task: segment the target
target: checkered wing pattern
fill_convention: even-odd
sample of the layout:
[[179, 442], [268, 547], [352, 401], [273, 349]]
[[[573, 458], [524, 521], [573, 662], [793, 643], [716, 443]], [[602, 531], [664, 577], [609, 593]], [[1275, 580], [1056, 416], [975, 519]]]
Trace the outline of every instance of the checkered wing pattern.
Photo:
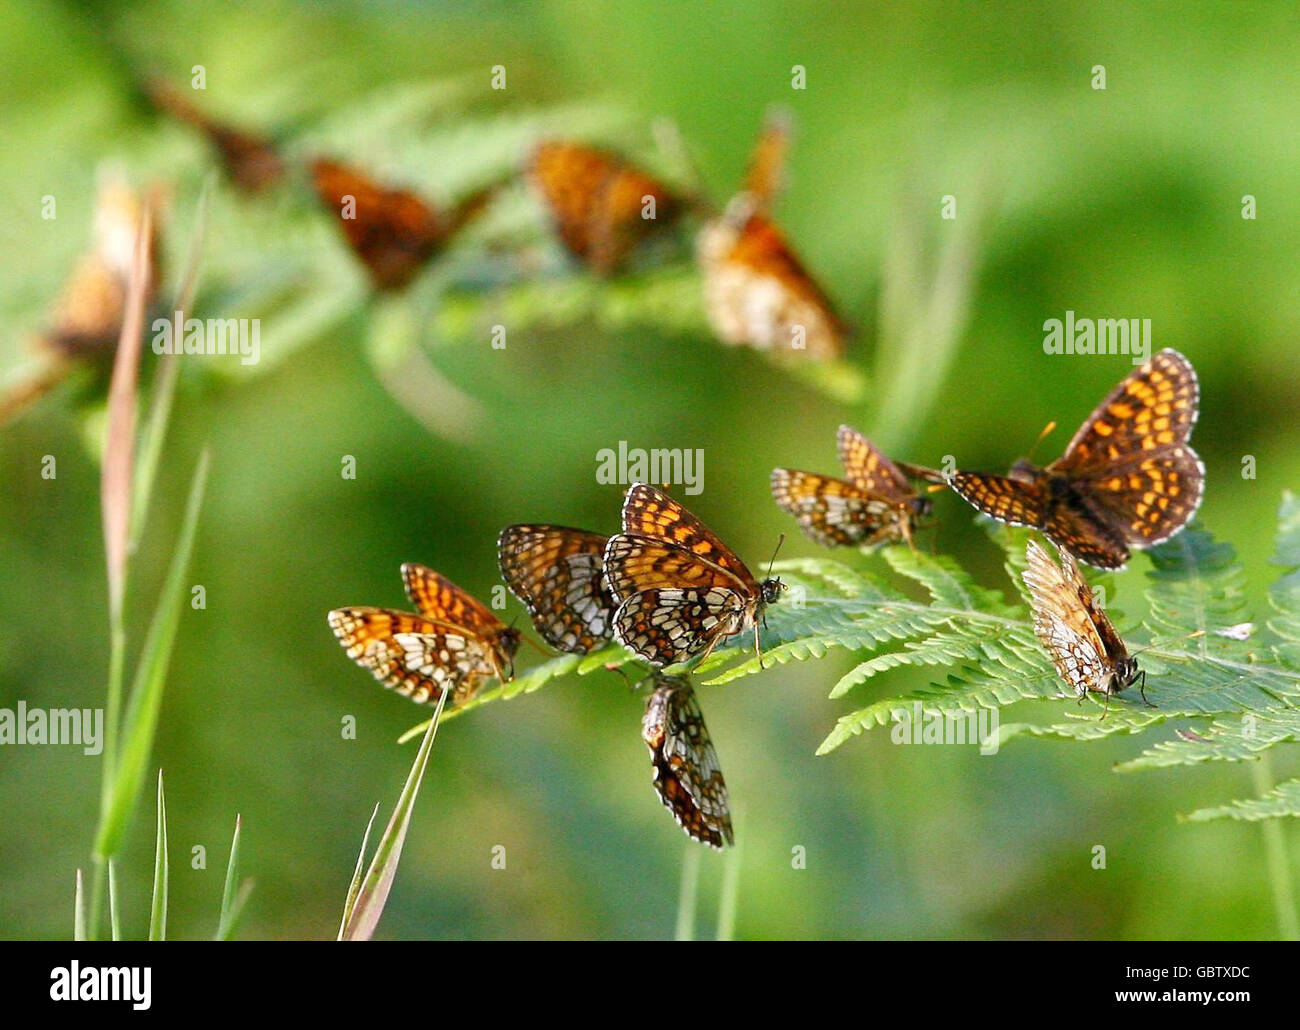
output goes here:
[[1130, 545], [1146, 547], [1169, 538], [1187, 523], [1198, 508], [1203, 494], [1204, 466], [1187, 442], [1198, 414], [1199, 388], [1196, 373], [1189, 361], [1177, 351], [1166, 348], [1120, 383], [1075, 434], [1062, 459], [1047, 468], [1049, 473], [1065, 474], [1105, 516], [1108, 524]]
[[805, 536], [822, 546], [847, 546], [871, 541], [894, 524], [898, 506], [865, 491], [856, 484], [839, 479], [793, 469], [778, 468], [773, 470], [770, 480], [772, 496], [779, 507], [794, 517]]
[[1065, 569], [1057, 565], [1040, 545], [1032, 540], [1027, 547], [1027, 566], [1022, 575], [1031, 595], [1035, 633], [1062, 679], [1080, 697], [1090, 690], [1104, 691], [1114, 669], [1114, 661], [1098, 628], [1098, 619], [1104, 620], [1110, 635], [1118, 640], [1105, 615], [1091, 603], [1091, 594], [1072, 560], [1067, 557]]
[[496, 660], [487, 641], [418, 615], [375, 607], [348, 607], [329, 612], [329, 624], [350, 659], [369, 671], [380, 683], [419, 703], [435, 704], [444, 690], [449, 692], [449, 704], [458, 705], [473, 697], [486, 679], [497, 674]]
[[719, 849], [734, 842], [727, 791], [720, 765], [693, 689], [683, 677], [658, 677], [647, 704], [642, 724], [642, 735], [652, 757], [654, 787], [661, 801], [691, 838]]
[[837, 434], [837, 443], [840, 459], [849, 480], [857, 485], [864, 492], [883, 499], [900, 503], [913, 501], [918, 496], [911, 483], [896, 464], [887, 457], [861, 433], [846, 425], [841, 425]]
[[615, 602], [604, 580], [603, 553], [608, 537], [581, 530], [549, 525], [512, 525], [501, 532], [498, 542], [498, 555], [502, 577], [514, 595], [526, 606], [536, 629], [551, 646], [568, 653], [588, 653], [611, 637]]

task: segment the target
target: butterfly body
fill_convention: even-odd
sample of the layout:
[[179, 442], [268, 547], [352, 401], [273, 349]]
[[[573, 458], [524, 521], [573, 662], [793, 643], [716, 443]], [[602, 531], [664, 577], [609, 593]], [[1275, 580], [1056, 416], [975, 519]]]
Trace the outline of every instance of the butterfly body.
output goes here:
[[615, 603], [604, 578], [603, 553], [609, 538], [600, 534], [562, 526], [521, 524], [506, 527], [498, 537], [498, 553], [501, 575], [512, 593], [525, 604], [536, 629], [552, 646], [564, 652], [586, 654], [611, 638]]
[[607, 581], [618, 606], [614, 616], [614, 636], [625, 646], [655, 666], [663, 666], [706, 656], [722, 639], [753, 629], [758, 652], [758, 626], [767, 605], [776, 602], [784, 585], [777, 579], [757, 580], [739, 558], [690, 512], [656, 487], [638, 483], [628, 490], [623, 509], [623, 532], [610, 537], [603, 556]]
[[650, 752], [653, 766], [653, 785], [661, 801], [691, 838], [719, 849], [734, 842], [725, 780], [693, 689], [686, 677], [656, 675], [642, 722], [642, 737]]
[[945, 481], [975, 508], [1006, 523], [1034, 527], [1080, 560], [1100, 568], [1117, 569], [1127, 564], [1132, 547], [1144, 548], [1168, 539], [1183, 528], [1198, 508], [1203, 494], [1205, 468], [1187, 441], [1198, 412], [1199, 391], [1195, 370], [1183, 355], [1166, 348], [1122, 381], [1081, 426], [1061, 458], [1041, 468], [1026, 461], [1017, 462], [1006, 477], [958, 470]]
[[507, 683], [514, 675], [514, 658], [522, 639], [519, 631], [502, 623], [484, 605], [434, 571], [412, 562], [401, 566], [408, 595], [419, 610], [418, 614], [368, 606], [342, 608], [329, 612], [329, 624], [350, 659], [368, 670], [385, 686], [420, 703], [435, 704], [445, 690], [453, 707], [470, 700], [490, 677]]
[[842, 479], [786, 468], [774, 469], [771, 475], [771, 492], [777, 505], [795, 517], [805, 535], [823, 546], [859, 545], [869, 547], [898, 542], [911, 543], [919, 521], [932, 515], [932, 500], [917, 493], [899, 467], [883, 455], [865, 436], [848, 426], [841, 426], [837, 436], [841, 460], [848, 478]]
[[1091, 691], [1111, 698], [1142, 678], [1144, 703], [1144, 675], [1103, 609], [1098, 605], [1090, 588], [1069, 551], [1061, 550], [1061, 565], [1057, 565], [1040, 545], [1030, 540], [1026, 551], [1027, 565], [1022, 576], [1030, 592], [1035, 633], [1051, 659], [1059, 675], [1081, 701]]

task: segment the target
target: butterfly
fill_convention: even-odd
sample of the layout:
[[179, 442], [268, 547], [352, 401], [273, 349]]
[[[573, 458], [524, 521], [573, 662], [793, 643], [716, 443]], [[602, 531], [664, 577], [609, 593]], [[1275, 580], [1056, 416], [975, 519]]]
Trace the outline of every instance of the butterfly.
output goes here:
[[198, 129], [215, 148], [227, 173], [236, 186], [248, 193], [259, 193], [284, 179], [284, 163], [271, 140], [265, 137], [235, 129], [204, 114], [176, 88], [157, 78], [145, 83], [145, 91], [155, 107]]
[[611, 637], [615, 602], [604, 579], [603, 554], [608, 538], [600, 534], [552, 525], [514, 525], [506, 527], [498, 538], [498, 557], [502, 577], [513, 594], [526, 606], [536, 629], [549, 644], [564, 652], [586, 654]]
[[795, 518], [805, 535], [823, 546], [872, 545], [905, 541], [911, 545], [918, 519], [930, 516], [933, 507], [930, 498], [919, 496], [904, 473], [859, 432], [843, 424], [837, 432], [838, 454], [848, 476], [845, 480], [787, 468], [775, 468], [771, 474], [771, 491], [776, 504]]
[[726, 784], [694, 691], [687, 677], [666, 676], [656, 675], [642, 722], [642, 737], [650, 752], [653, 766], [653, 785], [662, 802], [691, 838], [719, 849], [734, 842]]
[[[577, 142], [547, 141], [534, 148], [527, 175], [552, 216], [558, 235], [570, 253], [599, 274], [610, 274], [619, 268], [646, 239], [670, 226], [685, 208], [683, 201], [661, 183], [612, 153]], [[646, 217], [649, 202], [653, 202], [653, 217]]]
[[518, 630], [504, 625], [479, 601], [431, 569], [409, 562], [401, 568], [406, 592], [421, 614], [371, 607], [346, 607], [329, 612], [328, 621], [348, 657], [372, 673], [379, 682], [418, 703], [436, 704], [445, 689], [453, 706], [463, 704], [476, 694], [486, 679], [494, 677], [504, 683], [513, 678], [514, 658], [522, 638]]
[[472, 193], [447, 213], [442, 213], [411, 191], [385, 187], [338, 161], [321, 158], [311, 164], [314, 187], [321, 202], [338, 216], [345, 236], [353, 251], [365, 266], [376, 290], [399, 290], [411, 282], [458, 230], [482, 212], [499, 187], [494, 184]]
[[610, 537], [603, 556], [608, 587], [618, 603], [613, 624], [615, 638], [631, 651], [658, 667], [707, 656], [722, 639], [753, 629], [756, 655], [761, 659], [759, 627], [766, 606], [777, 601], [784, 586], [779, 579], [766, 578], [759, 584], [746, 566], [716, 535], [680, 504], [654, 486], [636, 483], [627, 492], [622, 511], [623, 532]]
[[152, 229], [149, 244], [149, 266], [145, 292], [146, 314], [156, 296], [160, 278], [161, 216], [167, 205], [167, 189], [157, 184], [142, 194], [114, 171], [104, 169], [99, 176], [94, 211], [91, 248], [80, 257], [54, 305], [49, 326], [36, 339], [39, 358], [30, 375], [17, 379], [0, 397], [0, 426], [10, 420], [64, 381], [77, 367], [107, 366], [115, 354], [123, 326], [137, 238], [146, 206], [150, 208]]
[[1128, 562], [1131, 547], [1145, 548], [1170, 538], [1184, 527], [1201, 503], [1205, 473], [1203, 464], [1187, 442], [1198, 412], [1199, 385], [1191, 363], [1174, 349], [1164, 349], [1123, 380], [1079, 428], [1061, 458], [1040, 469], [1026, 461], [1018, 462], [1006, 477], [958, 470], [943, 480], [978, 510], [1009, 524], [1032, 526], [1083, 562], [1105, 569], [1120, 569]]
[[1060, 549], [1062, 563], [1059, 567], [1039, 544], [1031, 540], [1026, 547], [1027, 568], [1021, 573], [1031, 596], [1035, 632], [1061, 677], [1081, 701], [1089, 691], [1104, 694], [1107, 700], [1141, 678], [1142, 701], [1152, 707], [1145, 697], [1145, 672], [1140, 672], [1136, 658], [1132, 657], [1104, 611], [1098, 606], [1071, 553]]

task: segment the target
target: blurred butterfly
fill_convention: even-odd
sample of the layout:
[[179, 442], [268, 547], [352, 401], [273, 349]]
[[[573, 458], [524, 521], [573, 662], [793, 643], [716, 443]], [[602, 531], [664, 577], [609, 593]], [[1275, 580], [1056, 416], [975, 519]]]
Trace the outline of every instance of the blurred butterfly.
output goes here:
[[135, 190], [117, 171], [107, 169], [100, 171], [94, 210], [92, 247], [78, 261], [54, 306], [50, 326], [38, 336], [39, 368], [9, 387], [0, 399], [0, 425], [9, 420], [63, 381], [74, 368], [90, 365], [108, 367], [116, 350], [122, 329], [136, 243], [146, 204], [150, 207], [152, 219], [149, 274], [145, 294], [146, 315], [156, 295], [160, 276], [160, 221], [168, 202], [165, 188], [155, 185], [145, 195]]
[[770, 577], [758, 583], [745, 564], [700, 521], [675, 500], [651, 485], [637, 484], [628, 489], [622, 511], [623, 532], [610, 537], [604, 553], [605, 576], [618, 606], [614, 618], [614, 635], [620, 643], [655, 666], [666, 666], [698, 657], [703, 659], [724, 639], [753, 628], [756, 657], [761, 661], [759, 626], [766, 606], [777, 601], [784, 584]]
[[1161, 351], [1123, 380], [1080, 427], [1061, 458], [1042, 468], [1021, 460], [1006, 477], [959, 470], [942, 480], [980, 511], [1007, 523], [1034, 527], [1080, 560], [1100, 568], [1117, 569], [1127, 564], [1131, 547], [1146, 548], [1179, 533], [1196, 511], [1203, 495], [1204, 466], [1187, 442], [1198, 413], [1199, 384], [1191, 363], [1174, 349]]
[[552, 217], [558, 235], [570, 253], [598, 274], [606, 275], [618, 270], [647, 239], [672, 225], [685, 208], [684, 202], [664, 185], [612, 153], [577, 142], [547, 141], [534, 148], [527, 174]]
[[501, 575], [512, 593], [526, 606], [537, 632], [557, 650], [585, 655], [611, 637], [615, 604], [603, 574], [603, 553], [608, 537], [578, 529], [546, 525], [511, 525], [502, 531], [497, 542]]
[[376, 290], [399, 290], [409, 284], [462, 227], [480, 214], [499, 187], [495, 184], [476, 191], [444, 214], [411, 191], [384, 187], [354, 169], [333, 160], [317, 158], [311, 167], [317, 197], [339, 219], [344, 235], [353, 251], [365, 266]]
[[382, 684], [419, 703], [436, 704], [445, 689], [453, 706], [463, 704], [476, 694], [486, 679], [494, 677], [504, 683], [513, 678], [513, 661], [521, 640], [520, 631], [502, 624], [493, 613], [473, 597], [431, 569], [408, 562], [401, 567], [407, 594], [421, 614], [371, 607], [346, 607], [329, 612], [329, 624], [349, 657], [374, 675]]
[[238, 188], [249, 193], [259, 193], [283, 180], [285, 168], [279, 153], [269, 138], [235, 129], [204, 114], [179, 90], [161, 79], [150, 79], [144, 88], [154, 106], [199, 130], [215, 148], [227, 174]]
[[1102, 693], [1108, 699], [1141, 679], [1142, 700], [1149, 707], [1156, 707], [1145, 699], [1145, 673], [1139, 671], [1136, 658], [1132, 657], [1104, 611], [1097, 605], [1069, 550], [1060, 550], [1062, 563], [1059, 567], [1039, 544], [1031, 540], [1026, 547], [1027, 567], [1021, 574], [1030, 592], [1035, 632], [1061, 677], [1081, 701], [1090, 692]]
[[770, 118], [753, 156], [744, 191], [734, 197], [723, 214], [706, 223], [697, 240], [697, 258], [703, 273], [706, 314], [716, 335], [727, 344], [746, 345], [777, 354], [821, 360], [842, 356], [849, 330], [835, 312], [832, 303], [798, 259], [786, 239], [767, 214], [778, 187], [788, 143], [789, 127], [788, 117]]
[[726, 784], [699, 705], [688, 678], [658, 674], [655, 679], [642, 722], [642, 736], [650, 752], [653, 766], [653, 785], [662, 802], [691, 838], [719, 849], [734, 842]]
[[869, 546], [905, 541], [911, 546], [918, 519], [928, 517], [933, 510], [930, 498], [919, 496], [906, 476], [862, 434], [843, 424], [837, 433], [838, 451], [848, 479], [840, 479], [787, 468], [775, 468], [771, 474], [771, 493], [778, 506], [796, 518], [804, 535], [824, 546], [864, 545]]

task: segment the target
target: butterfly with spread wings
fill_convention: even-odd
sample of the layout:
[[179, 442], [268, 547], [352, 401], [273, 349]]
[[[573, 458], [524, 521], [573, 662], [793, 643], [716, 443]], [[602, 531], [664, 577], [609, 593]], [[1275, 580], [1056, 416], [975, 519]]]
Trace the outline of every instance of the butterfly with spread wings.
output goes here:
[[606, 580], [618, 606], [614, 618], [614, 635], [620, 643], [655, 666], [665, 666], [697, 658], [703, 660], [720, 641], [753, 628], [756, 655], [761, 659], [759, 627], [766, 606], [777, 601], [784, 586], [779, 579], [766, 578], [760, 584], [741, 560], [701, 521], [661, 490], [646, 484], [634, 484], [627, 492], [622, 511], [622, 532], [609, 538], [604, 554]]
[[539, 634], [557, 650], [586, 655], [612, 637], [615, 603], [604, 578], [603, 553], [609, 538], [600, 534], [561, 526], [520, 524], [506, 527], [498, 538], [498, 557], [502, 577], [513, 594], [525, 605]]
[[1061, 458], [1041, 468], [1021, 460], [1006, 477], [960, 470], [940, 479], [980, 511], [1009, 524], [1032, 526], [1083, 562], [1104, 569], [1123, 568], [1130, 556], [1130, 548], [1145, 548], [1172, 537], [1186, 525], [1201, 503], [1205, 474], [1203, 464], [1187, 442], [1198, 413], [1199, 390], [1196, 374], [1190, 362], [1175, 350], [1165, 348], [1123, 380], [1080, 427]]
[[503, 624], [485, 605], [431, 569], [415, 563], [405, 563], [401, 570], [407, 594], [421, 614], [374, 607], [346, 607], [329, 612], [329, 624], [349, 657], [374, 675], [382, 684], [419, 703], [436, 704], [445, 690], [453, 707], [472, 699], [489, 677], [505, 683], [514, 677], [513, 661], [522, 637], [518, 630]]
[[653, 785], [660, 799], [686, 833], [693, 839], [719, 849], [734, 842], [726, 784], [694, 690], [686, 677], [659, 675], [655, 677], [642, 722], [642, 737], [650, 752], [653, 766]]
[[1136, 658], [1131, 656], [1107, 615], [1096, 602], [1073, 557], [1068, 550], [1060, 549], [1061, 565], [1057, 565], [1039, 544], [1031, 540], [1026, 547], [1027, 567], [1021, 574], [1030, 592], [1035, 632], [1061, 677], [1081, 701], [1090, 692], [1100, 693], [1107, 699], [1141, 679], [1142, 700], [1149, 707], [1154, 707], [1145, 697], [1145, 673], [1139, 671]]
[[647, 239], [672, 225], [687, 206], [672, 190], [616, 155], [583, 143], [556, 140], [540, 143], [532, 153], [527, 175], [551, 216], [558, 234], [569, 253], [599, 274], [607, 275], [619, 269]]
[[911, 545], [918, 520], [932, 513], [931, 498], [919, 496], [906, 475], [862, 434], [843, 424], [837, 434], [838, 451], [847, 475], [846, 480], [788, 468], [775, 468], [771, 474], [771, 491], [776, 504], [795, 518], [806, 536], [824, 546], [864, 545], [869, 547], [902, 541]]
[[440, 212], [413, 191], [382, 186], [358, 171], [335, 160], [315, 159], [311, 167], [315, 189], [321, 202], [338, 216], [347, 242], [366, 269], [377, 291], [399, 290], [409, 284], [467, 223], [482, 213], [499, 187], [493, 184], [473, 192], [448, 212]]
[[285, 165], [271, 139], [249, 132], [236, 129], [205, 114], [178, 89], [163, 80], [154, 78], [145, 83], [145, 92], [155, 107], [196, 128], [214, 147], [226, 172], [237, 187], [247, 193], [259, 193], [276, 184], [284, 177]]

